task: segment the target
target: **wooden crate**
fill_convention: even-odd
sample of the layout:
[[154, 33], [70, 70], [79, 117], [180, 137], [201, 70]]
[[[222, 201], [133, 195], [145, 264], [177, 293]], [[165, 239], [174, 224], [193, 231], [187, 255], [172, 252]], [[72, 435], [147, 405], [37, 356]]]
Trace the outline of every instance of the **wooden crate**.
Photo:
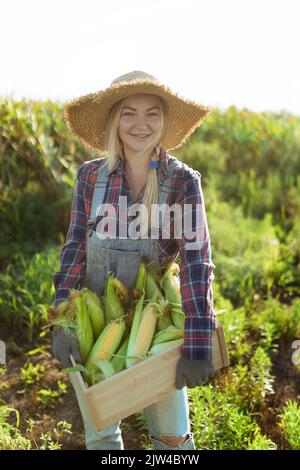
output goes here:
[[[98, 431], [103, 429], [115, 422], [125, 418], [162, 399], [172, 392], [176, 391], [175, 385], [176, 365], [180, 357], [180, 345], [169, 350], [152, 357], [90, 387], [86, 387], [80, 372], [72, 372], [72, 377], [75, 384], [76, 393], [81, 395], [79, 401], [83, 400]], [[222, 325], [218, 323], [212, 337], [212, 353], [214, 370], [218, 371], [229, 366], [229, 359]], [[72, 357], [73, 365], [76, 365]]]

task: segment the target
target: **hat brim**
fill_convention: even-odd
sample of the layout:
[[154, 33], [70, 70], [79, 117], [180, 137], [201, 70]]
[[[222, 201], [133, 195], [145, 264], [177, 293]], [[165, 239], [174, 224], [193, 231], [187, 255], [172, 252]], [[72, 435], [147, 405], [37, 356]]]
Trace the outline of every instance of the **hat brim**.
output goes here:
[[64, 111], [64, 118], [71, 133], [79, 140], [89, 148], [98, 150], [100, 154], [107, 150], [105, 144], [105, 125], [110, 110], [113, 105], [120, 100], [130, 95], [137, 93], [146, 93], [158, 95], [166, 101], [169, 107], [167, 124], [165, 136], [162, 142], [162, 146], [167, 150], [174, 149], [181, 146], [212, 110], [212, 108], [184, 98], [164, 84], [147, 79], [137, 79], [130, 82], [125, 81], [117, 83], [104, 90], [94, 93], [87, 94], [73, 100], [66, 104]]

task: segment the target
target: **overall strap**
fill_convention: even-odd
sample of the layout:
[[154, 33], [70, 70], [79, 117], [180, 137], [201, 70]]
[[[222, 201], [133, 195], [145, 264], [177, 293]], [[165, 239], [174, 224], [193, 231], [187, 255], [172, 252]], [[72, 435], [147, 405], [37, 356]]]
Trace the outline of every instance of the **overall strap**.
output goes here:
[[101, 205], [104, 198], [105, 191], [108, 178], [108, 162], [106, 158], [101, 158], [100, 163], [97, 180], [95, 184], [91, 209], [90, 216], [88, 223], [89, 226], [93, 226], [96, 222], [97, 218], [97, 210]]
[[168, 174], [167, 178], [160, 183], [160, 189], [159, 204], [166, 204], [168, 199], [168, 194], [169, 194], [171, 178], [175, 170], [178, 165], [177, 160], [169, 157], [168, 168]]

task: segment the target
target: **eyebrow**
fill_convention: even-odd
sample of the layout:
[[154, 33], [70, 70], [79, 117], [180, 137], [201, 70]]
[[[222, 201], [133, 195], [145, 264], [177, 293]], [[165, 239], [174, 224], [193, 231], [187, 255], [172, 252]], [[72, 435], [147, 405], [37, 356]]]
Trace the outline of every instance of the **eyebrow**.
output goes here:
[[[124, 106], [123, 109], [127, 108], [125, 109], [130, 109], [134, 111], [136, 111], [136, 109], [128, 106]], [[152, 107], [146, 110], [149, 111], [153, 109], [158, 109], [160, 108], [155, 106], [153, 107]]]

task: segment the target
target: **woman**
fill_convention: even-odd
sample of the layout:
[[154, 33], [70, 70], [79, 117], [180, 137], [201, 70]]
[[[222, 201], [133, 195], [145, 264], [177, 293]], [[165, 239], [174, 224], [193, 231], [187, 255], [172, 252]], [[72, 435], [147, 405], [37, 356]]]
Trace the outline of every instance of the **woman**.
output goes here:
[[[193, 435], [190, 430], [188, 401], [185, 379], [189, 388], [204, 384], [208, 378], [213, 376], [211, 338], [215, 325], [215, 316], [213, 308], [212, 284], [214, 265], [211, 260], [210, 240], [201, 185], [201, 174], [169, 154], [167, 150], [179, 147], [209, 113], [210, 109], [181, 97], [148, 73], [135, 71], [116, 78], [106, 90], [84, 96], [74, 100], [67, 105], [64, 113], [67, 124], [72, 134], [89, 148], [105, 153], [105, 157], [85, 162], [79, 169], [72, 207], [71, 219], [66, 241], [61, 250], [61, 270], [53, 275], [56, 292], [54, 305], [67, 298], [70, 288], [89, 287], [99, 295], [103, 294], [105, 277], [110, 270], [130, 288], [134, 287], [141, 257], [145, 256], [163, 270], [168, 263], [180, 255], [180, 277], [183, 310], [186, 316], [181, 358], [177, 364], [176, 381], [176, 392], [159, 402], [144, 409], [152, 443], [155, 449], [195, 449]], [[86, 407], [77, 394], [85, 428], [87, 449], [124, 449], [118, 421], [103, 431], [97, 433]], [[53, 353], [64, 365], [68, 367], [70, 352], [79, 363], [80, 359], [76, 342], [57, 327], [53, 333]], [[178, 221], [193, 220], [184, 232], [173, 231]], [[176, 207], [175, 213], [166, 211], [162, 221], [157, 216], [161, 207]], [[140, 218], [134, 219], [128, 214], [137, 206], [140, 210]], [[191, 234], [196, 234], [196, 242], [189, 241]]]

